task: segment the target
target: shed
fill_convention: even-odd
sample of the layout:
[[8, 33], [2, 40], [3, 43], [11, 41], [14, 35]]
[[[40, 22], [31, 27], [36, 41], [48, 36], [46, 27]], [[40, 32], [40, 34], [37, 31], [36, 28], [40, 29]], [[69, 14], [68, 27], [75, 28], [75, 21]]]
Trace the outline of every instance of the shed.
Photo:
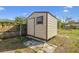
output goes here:
[[46, 41], [52, 38], [57, 35], [57, 18], [55, 16], [48, 12], [33, 12], [27, 19], [27, 35], [30, 36], [41, 39], [46, 40]]

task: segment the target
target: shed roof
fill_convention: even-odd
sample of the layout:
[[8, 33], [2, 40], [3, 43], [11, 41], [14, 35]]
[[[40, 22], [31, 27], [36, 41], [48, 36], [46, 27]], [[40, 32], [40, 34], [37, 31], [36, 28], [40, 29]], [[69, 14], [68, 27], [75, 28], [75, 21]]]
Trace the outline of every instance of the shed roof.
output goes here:
[[34, 12], [30, 15], [26, 18], [28, 18], [34, 13], [48, 13], [52, 16], [56, 18], [58, 21], [59, 19], [55, 17], [57, 16], [55, 16], [49, 12], [47, 11], [36, 11]]

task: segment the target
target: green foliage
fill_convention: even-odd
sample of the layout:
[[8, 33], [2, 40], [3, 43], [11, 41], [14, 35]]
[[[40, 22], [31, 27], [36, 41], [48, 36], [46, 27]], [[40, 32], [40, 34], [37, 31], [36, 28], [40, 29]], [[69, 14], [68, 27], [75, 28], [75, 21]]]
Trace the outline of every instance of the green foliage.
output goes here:
[[17, 17], [16, 16], [15, 21], [17, 25], [21, 24], [25, 24], [26, 22], [25, 18], [23, 17]]
[[26, 40], [26, 37], [24, 36], [20, 36], [16, 37], [16, 38], [18, 42], [22, 42]]
[[[24, 17], [16, 17], [15, 20], [15, 22], [17, 26], [17, 30], [20, 31], [20, 25], [22, 28], [23, 23], [24, 25], [25, 19]], [[25, 22], [25, 24], [26, 24], [26, 23]]]
[[78, 34], [79, 36], [79, 29], [73, 29], [69, 30], [61, 29], [59, 31], [60, 34], [73, 34], [77, 36]]
[[16, 27], [17, 31], [20, 31], [20, 25], [16, 25]]
[[58, 25], [58, 29], [64, 29], [65, 23], [60, 20], [58, 20], [57, 25]]
[[15, 21], [17, 24], [21, 24], [22, 23], [22, 19], [20, 17], [16, 17], [15, 20]]
[[75, 29], [75, 21], [72, 20], [68, 22], [67, 25], [69, 25], [71, 29]]

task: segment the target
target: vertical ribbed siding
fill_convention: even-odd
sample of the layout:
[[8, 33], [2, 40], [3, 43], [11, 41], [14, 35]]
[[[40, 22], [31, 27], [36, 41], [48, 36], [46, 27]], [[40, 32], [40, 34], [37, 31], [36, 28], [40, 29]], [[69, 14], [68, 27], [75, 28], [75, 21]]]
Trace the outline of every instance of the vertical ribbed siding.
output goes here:
[[49, 39], [57, 35], [57, 19], [50, 14], [48, 14], [48, 39]]

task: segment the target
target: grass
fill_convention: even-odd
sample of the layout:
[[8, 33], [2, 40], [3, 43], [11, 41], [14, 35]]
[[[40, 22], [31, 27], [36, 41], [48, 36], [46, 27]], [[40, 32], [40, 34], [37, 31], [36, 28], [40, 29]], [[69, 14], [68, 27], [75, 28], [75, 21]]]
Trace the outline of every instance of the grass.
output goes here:
[[74, 40], [79, 40], [79, 29], [75, 29], [71, 30], [59, 30], [59, 34], [66, 35], [64, 36], [69, 36], [69, 39]]
[[23, 42], [27, 40], [26, 36], [17, 36], [16, 39], [18, 42]]
[[55, 52], [69, 52], [73, 53], [74, 51], [74, 53], [79, 52], [79, 29], [67, 30], [60, 29], [58, 32], [58, 35], [56, 37], [49, 41], [49, 43], [51, 43], [57, 45], [58, 47]]
[[3, 40], [0, 41], [0, 52], [7, 51], [17, 50], [14, 52], [18, 53], [22, 52], [20, 53], [25, 52], [29, 52], [27, 53], [32, 52], [33, 52], [32, 49], [31, 49], [28, 47], [24, 46], [23, 42], [19, 42], [22, 41], [23, 41], [28, 38], [25, 37], [23, 36], [20, 38], [24, 40], [20, 40], [19, 41], [20, 37], [11, 38]]
[[18, 42], [16, 38], [11, 38], [7, 39], [0, 41], [0, 52], [5, 51], [14, 50], [18, 48], [21, 49], [19, 48], [24, 48], [25, 47], [22, 43]]
[[71, 29], [69, 30], [61, 29], [57, 31], [61, 34], [72, 34], [79, 35], [79, 29]]
[[[61, 29], [59, 30], [58, 31], [58, 35], [54, 38], [48, 41], [48, 43], [57, 45], [58, 46], [55, 51], [55, 52], [59, 53], [58, 52], [62, 53], [60, 52], [69, 53], [78, 53], [79, 51], [79, 29], [67, 30]], [[17, 50], [14, 52], [18, 53], [25, 52], [27, 51], [28, 53], [33, 52], [34, 52], [32, 49], [27, 47], [23, 45], [23, 41], [26, 41], [24, 40], [28, 38], [25, 37], [18, 37], [14, 38], [11, 38], [0, 41], [0, 52], [4, 51], [15, 50]], [[21, 39], [21, 40], [20, 41], [20, 39]]]
[[32, 49], [27, 47], [28, 48], [16, 49], [15, 53], [34, 53], [34, 49], [33, 51]]

